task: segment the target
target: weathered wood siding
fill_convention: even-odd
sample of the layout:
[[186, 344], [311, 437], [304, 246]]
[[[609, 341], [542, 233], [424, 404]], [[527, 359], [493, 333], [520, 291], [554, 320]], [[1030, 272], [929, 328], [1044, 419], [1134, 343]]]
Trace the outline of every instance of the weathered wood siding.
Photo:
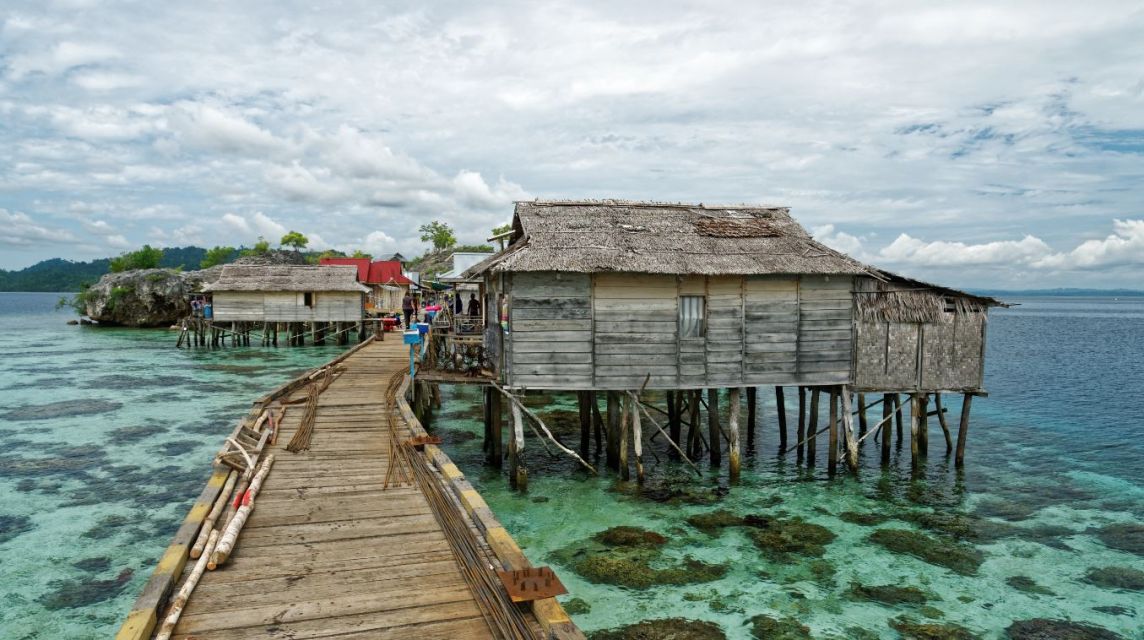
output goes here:
[[595, 356], [594, 384], [599, 388], [638, 389], [650, 374], [649, 388], [675, 388], [678, 384], [678, 289], [676, 276], [633, 274], [593, 274], [593, 348]]
[[746, 279], [744, 313], [745, 326], [744, 349], [744, 372], [746, 380], [756, 384], [782, 384], [797, 379], [799, 309], [798, 305], [799, 283], [797, 278], [790, 276], [753, 276]]
[[744, 298], [743, 294], [744, 278], [740, 276], [712, 276], [707, 278], [707, 307], [706, 362], [707, 384], [722, 386], [736, 386], [743, 383], [743, 353], [744, 347], [743, 310]]
[[307, 307], [304, 303], [304, 294], [295, 292], [231, 292], [219, 291], [212, 295], [214, 318], [216, 322], [244, 321], [249, 322], [303, 322], [316, 321], [320, 322], [357, 321], [362, 318], [362, 294], [354, 292], [313, 292], [313, 306]]
[[587, 273], [511, 273], [509, 287], [510, 311], [510, 335], [505, 339], [509, 357], [506, 363], [506, 378], [512, 386], [564, 389], [591, 388], [593, 371], [592, 310], [591, 278]]
[[[706, 337], [698, 337], [688, 338], [680, 337], [678, 341], [679, 388], [698, 388], [707, 385], [707, 360]], [[678, 279], [678, 296], [707, 296], [707, 278], [703, 276], [683, 276]], [[678, 306], [676, 311], [678, 315]]]
[[854, 299], [853, 290], [854, 282], [852, 277], [826, 276], [801, 276], [799, 282], [798, 381], [804, 384], [840, 384], [850, 382], [853, 357], [853, 313]]
[[983, 358], [986, 317], [984, 313], [960, 314], [951, 312], [944, 315], [940, 323], [914, 323], [860, 322], [857, 326], [858, 339], [856, 385], [860, 390], [918, 390], [929, 391], [976, 390], [982, 388]]

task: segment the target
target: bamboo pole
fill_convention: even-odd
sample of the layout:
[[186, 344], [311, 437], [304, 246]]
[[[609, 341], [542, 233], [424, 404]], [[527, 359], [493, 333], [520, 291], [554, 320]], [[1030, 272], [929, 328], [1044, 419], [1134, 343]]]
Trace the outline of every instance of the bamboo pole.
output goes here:
[[268, 454], [242, 498], [242, 504], [228, 523], [225, 531], [220, 538], [215, 550], [211, 553], [207, 568], [213, 571], [219, 566], [225, 563], [237, 541], [238, 536], [254, 507], [254, 500], [271, 468], [274, 461], [274, 454]]
[[632, 431], [635, 459], [635, 464], [637, 476], [637, 483], [643, 484], [645, 477], [642, 462], [642, 435], [639, 405], [638, 399], [634, 398], [629, 398], [628, 403], [631, 408]]
[[955, 460], [955, 467], [960, 468], [963, 466], [967, 435], [969, 428], [969, 422], [970, 412], [973, 395], [966, 392], [963, 397], [963, 402], [960, 419], [956, 449]]
[[655, 419], [649, 413], [642, 402], [638, 402], [638, 397], [636, 404], [647, 418], [658, 431], [662, 435], [666, 438], [668, 442], [684, 461], [688, 463], [695, 471], [695, 472], [701, 476], [701, 471], [686, 453], [682, 449], [677, 442], [673, 440], [669, 434], [665, 432]]
[[217, 520], [230, 501], [230, 496], [240, 475], [237, 471], [232, 469], [229, 473], [215, 503], [201, 525], [198, 536], [189, 553], [190, 559], [196, 559], [200, 557], [208, 546], [208, 542]]
[[[596, 469], [573, 451], [559, 442], [541, 419], [521, 403], [519, 399], [495, 383], [490, 381], [490, 385], [508, 399], [518, 412], [522, 412], [534, 421], [540, 428], [551, 442], [561, 451], [577, 460], [580, 464], [593, 473], [597, 474]], [[518, 451], [523, 450], [523, 430], [521, 430], [518, 446]], [[516, 436], [516, 416], [514, 412], [514, 439]], [[543, 445], [543, 439], [537, 434]]]
[[939, 423], [943, 433], [946, 445], [946, 455], [948, 456], [953, 450], [953, 444], [949, 427], [945, 415], [945, 411], [942, 406], [942, 400], [941, 393], [934, 393], [935, 408]]
[[732, 387], [729, 391], [729, 414], [728, 435], [729, 479], [734, 482], [739, 480], [741, 468], [739, 442], [740, 387]]
[[167, 614], [155, 637], [155, 640], [169, 640], [193, 591], [208, 566], [209, 558], [213, 551], [219, 538], [219, 531], [211, 530], [204, 546], [205, 553], [198, 556], [198, 560], [176, 595], [172, 600], [167, 610]]

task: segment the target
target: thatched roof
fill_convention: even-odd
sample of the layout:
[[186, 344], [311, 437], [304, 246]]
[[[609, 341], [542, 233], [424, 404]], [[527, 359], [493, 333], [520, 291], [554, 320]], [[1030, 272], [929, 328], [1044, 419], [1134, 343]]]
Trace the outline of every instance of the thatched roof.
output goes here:
[[284, 292], [353, 292], [368, 293], [369, 289], [357, 282], [357, 268], [353, 266], [305, 266], [287, 265], [265, 266], [233, 265], [225, 265], [218, 280], [202, 289], [207, 292], [233, 291]]
[[954, 289], [920, 281], [879, 269], [880, 279], [858, 279], [855, 304], [858, 318], [862, 321], [873, 322], [936, 323], [948, 311], [964, 314], [984, 311], [991, 307], [1008, 305], [992, 297], [980, 296]]
[[871, 274], [871, 270], [847, 256], [815, 241], [789, 214], [789, 208], [745, 205], [719, 206], [609, 200], [597, 201], [538, 201], [516, 202], [511, 245], [504, 251], [470, 268], [467, 275], [475, 275], [490, 269], [495, 272], [542, 271], [609, 272], [716, 275], [787, 274]]

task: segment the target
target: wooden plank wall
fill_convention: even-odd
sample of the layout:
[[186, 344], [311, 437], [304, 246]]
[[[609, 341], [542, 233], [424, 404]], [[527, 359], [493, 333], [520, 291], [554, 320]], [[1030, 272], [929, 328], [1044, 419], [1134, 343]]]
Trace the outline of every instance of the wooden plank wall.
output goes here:
[[745, 321], [744, 352], [744, 372], [746, 379], [757, 384], [783, 384], [797, 377], [799, 309], [798, 304], [799, 283], [796, 278], [787, 276], [752, 276], [745, 281], [744, 317]]
[[[695, 388], [705, 386], [707, 382], [707, 358], [706, 337], [690, 338], [679, 337], [678, 346], [679, 382], [680, 388]], [[703, 276], [683, 276], [678, 279], [678, 292], [680, 296], [686, 295], [707, 296], [707, 279]]]
[[713, 276], [707, 278], [706, 374], [709, 385], [735, 386], [743, 383], [744, 330], [743, 326], [744, 278], [740, 276]]
[[505, 342], [511, 356], [511, 385], [525, 387], [571, 389], [592, 387], [593, 362], [591, 277], [587, 274], [565, 273], [516, 273], [511, 275], [510, 300], [510, 334]]
[[635, 274], [595, 274], [593, 296], [593, 347], [595, 355], [595, 385], [602, 388], [625, 389], [639, 388], [650, 373], [649, 388], [673, 388], [678, 385], [678, 288], [675, 276]]
[[843, 384], [850, 381], [853, 349], [853, 277], [801, 276], [799, 282], [798, 377], [803, 384]]
[[305, 307], [303, 293], [293, 292], [217, 292], [212, 295], [215, 322], [243, 321], [248, 322], [307, 322], [311, 321], [328, 322], [348, 321], [355, 322], [361, 319], [362, 309], [362, 295], [355, 292], [314, 292], [314, 307]]

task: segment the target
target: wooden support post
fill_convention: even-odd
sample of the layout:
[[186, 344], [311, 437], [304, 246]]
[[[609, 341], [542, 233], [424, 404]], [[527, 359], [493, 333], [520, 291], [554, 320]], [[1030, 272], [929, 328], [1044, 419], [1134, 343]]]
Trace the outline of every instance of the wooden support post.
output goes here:
[[503, 401], [500, 393], [490, 387], [489, 392], [490, 418], [490, 432], [491, 440], [488, 455], [489, 462], [496, 468], [501, 468], [503, 459]]
[[813, 466], [815, 463], [819, 413], [820, 391], [818, 387], [811, 387], [810, 413], [806, 439], [806, 461], [808, 466]]
[[895, 420], [897, 436], [897, 445], [900, 450], [903, 440], [903, 435], [904, 411], [901, 410], [901, 396], [896, 393], [893, 396], [893, 400], [895, 411]]
[[916, 469], [919, 462], [919, 449], [918, 436], [920, 428], [921, 415], [921, 405], [920, 394], [910, 394], [911, 404], [911, 467]]
[[689, 413], [688, 454], [692, 460], [698, 460], [701, 450], [699, 432], [700, 409], [701, 405], [700, 399], [702, 391], [696, 390], [691, 393], [691, 399], [689, 405]]
[[953, 450], [953, 445], [950, 431], [942, 404], [941, 393], [934, 393], [935, 408], [940, 426], [943, 432], [946, 445], [946, 455], [948, 456]]
[[964, 458], [969, 422], [970, 412], [973, 395], [966, 392], [963, 397], [963, 402], [960, 419], [956, 450], [955, 459], [955, 468], [961, 468], [964, 464]]
[[785, 407], [785, 392], [783, 386], [775, 386], [776, 396], [776, 409], [778, 417], [778, 422], [780, 441], [780, 450], [785, 450], [787, 441], [787, 419]]
[[[669, 438], [674, 442], [679, 443], [681, 435], [681, 418], [680, 413], [682, 408], [681, 393], [674, 391], [667, 391], [666, 396], [668, 411], [668, 430]], [[680, 459], [680, 453], [671, 448], [668, 453], [670, 459], [676, 460]]]
[[[729, 390], [729, 411], [728, 436], [729, 477], [732, 482], [737, 482], [740, 477], [741, 465], [739, 445], [740, 388], [734, 387]], [[750, 405], [749, 412], [753, 412], [754, 407]], [[749, 390], [754, 390], [753, 386]]]
[[589, 392], [585, 391], [577, 391], [577, 396], [580, 426], [580, 454], [582, 458], [588, 458], [590, 454], [592, 421], [592, 412], [589, 403]]
[[798, 386], [798, 420], [796, 433], [797, 441], [797, 461], [800, 462], [804, 459], [804, 449], [805, 445], [804, 440], [806, 436], [806, 388], [803, 386]]
[[621, 413], [620, 417], [618, 441], [619, 447], [619, 465], [621, 477], [625, 481], [630, 479], [630, 474], [628, 462], [628, 443], [629, 421], [632, 417], [633, 411], [632, 403], [630, 394], [624, 393], [621, 399]]
[[851, 392], [849, 386], [843, 385], [840, 390], [841, 392], [841, 407], [842, 425], [844, 432], [844, 445], [846, 449], [846, 456], [847, 464], [852, 472], [857, 473], [858, 457], [858, 441], [855, 436], [854, 432], [853, 417], [851, 409]]
[[619, 468], [619, 446], [618, 437], [619, 433], [620, 401], [618, 393], [613, 391], [608, 391], [606, 397], [607, 432], [606, 455], [606, 466], [616, 472]]
[[928, 456], [928, 414], [929, 394], [920, 394], [919, 399], [920, 422], [919, 427], [919, 450], [922, 457]]
[[892, 436], [892, 421], [890, 417], [894, 409], [893, 404], [893, 396], [890, 394], [883, 394], [882, 410], [881, 443], [881, 461], [882, 465], [887, 465], [890, 460], [890, 452]]
[[719, 409], [719, 394], [717, 388], [708, 388], [707, 393], [708, 425], [708, 440], [710, 452], [710, 464], [714, 467], [721, 465], [721, 439], [719, 420], [720, 422]]
[[837, 387], [831, 387], [829, 394], [829, 424], [828, 471], [830, 475], [836, 474], [838, 458], [838, 412], [837, 408], [839, 395]]
[[598, 458], [602, 452], [603, 442], [603, 421], [600, 415], [597, 396], [595, 391], [588, 392], [590, 405], [592, 412], [593, 425], [595, 438], [595, 448], [594, 455]]
[[514, 489], [526, 492], [528, 483], [527, 472], [523, 464], [524, 434], [523, 416], [520, 407], [515, 403], [510, 403], [513, 420], [513, 432], [509, 444], [509, 462], [510, 486]]
[[858, 393], [857, 396], [858, 410], [859, 426], [859, 430], [858, 434], [860, 438], [866, 434], [868, 429], [867, 416], [866, 412], [867, 410], [865, 393]]
[[746, 388], [747, 404], [747, 418], [746, 422], [747, 438], [747, 443], [746, 447], [749, 455], [754, 451], [755, 445], [755, 435], [757, 416], [757, 387], [751, 386]]
[[632, 435], [635, 457], [635, 464], [638, 483], [643, 484], [645, 477], [642, 462], [642, 437], [640, 408], [638, 405], [638, 399], [629, 394], [628, 396], [631, 409], [632, 431]]

